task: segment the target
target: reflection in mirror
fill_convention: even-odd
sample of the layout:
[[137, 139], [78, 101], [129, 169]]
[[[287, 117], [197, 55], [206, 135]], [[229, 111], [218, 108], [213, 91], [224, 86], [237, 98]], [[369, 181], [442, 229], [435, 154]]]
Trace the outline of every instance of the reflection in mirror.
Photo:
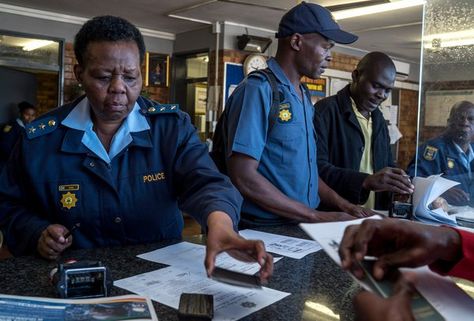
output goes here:
[[32, 35], [0, 30], [0, 87], [2, 91], [0, 98], [0, 124], [7, 124], [14, 122], [19, 116], [18, 104], [24, 101], [36, 107], [38, 115], [44, 113], [56, 107], [62, 103], [63, 66], [63, 39]]
[[[472, 141], [474, 134], [474, 0], [427, 0], [424, 15], [423, 47], [418, 135], [418, 144], [417, 153], [408, 168], [408, 173], [412, 176], [426, 177], [435, 174], [440, 174], [444, 177], [460, 183], [442, 194], [440, 199], [430, 205], [430, 209], [441, 207], [451, 214], [470, 213], [474, 219], [474, 185], [472, 181], [472, 170], [474, 170], [474, 155]], [[452, 221], [456, 224], [456, 220], [451, 216]]]

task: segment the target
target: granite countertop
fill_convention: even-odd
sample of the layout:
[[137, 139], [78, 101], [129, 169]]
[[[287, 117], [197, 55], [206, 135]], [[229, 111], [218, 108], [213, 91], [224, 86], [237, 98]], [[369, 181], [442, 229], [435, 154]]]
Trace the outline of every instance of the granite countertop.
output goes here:
[[[359, 288], [351, 278], [344, 272], [321, 250], [298, 260], [286, 257], [275, 264], [273, 277], [267, 287], [291, 293], [291, 295], [265, 308], [242, 319], [246, 321], [257, 320], [338, 320], [314, 309], [314, 306], [323, 305], [330, 309], [343, 320], [352, 320], [353, 316], [351, 300], [354, 294]], [[57, 297], [54, 287], [50, 284], [49, 277], [50, 270], [57, 266], [57, 262], [50, 262], [37, 257], [17, 257], [0, 261], [0, 293], [15, 295]], [[61, 261], [71, 258], [79, 260], [100, 260], [109, 268], [113, 279], [116, 280], [166, 267], [165, 265], [140, 259], [135, 256], [179, 241], [170, 241], [147, 245], [68, 251], [62, 256]], [[258, 229], [267, 232], [303, 238], [308, 238], [304, 232], [297, 226], [284, 226], [280, 227], [269, 227]], [[155, 302], [154, 304], [159, 320], [178, 320], [176, 310]], [[114, 286], [111, 295], [121, 295], [130, 293]]]

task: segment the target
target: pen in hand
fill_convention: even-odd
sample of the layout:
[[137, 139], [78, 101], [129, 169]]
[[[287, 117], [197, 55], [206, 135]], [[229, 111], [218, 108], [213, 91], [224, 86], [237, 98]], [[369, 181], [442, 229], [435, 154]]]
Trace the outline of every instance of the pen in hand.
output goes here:
[[76, 229], [80, 227], [80, 223], [75, 223], [77, 224], [74, 224], [70, 230], [66, 233], [63, 236], [66, 241], [68, 237], [71, 236], [72, 232]]

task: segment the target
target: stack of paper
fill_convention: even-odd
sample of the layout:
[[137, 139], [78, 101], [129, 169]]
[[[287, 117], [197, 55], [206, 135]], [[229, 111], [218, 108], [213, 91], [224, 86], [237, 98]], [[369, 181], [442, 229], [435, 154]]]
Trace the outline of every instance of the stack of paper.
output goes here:
[[429, 205], [442, 194], [449, 189], [459, 184], [460, 183], [443, 178], [441, 175], [434, 175], [427, 177], [415, 177], [413, 181], [415, 188], [413, 198], [414, 217], [415, 219], [424, 223], [435, 224], [446, 224], [456, 226], [457, 224], [455, 218], [451, 216], [441, 208], [438, 208], [433, 210], [429, 209]]

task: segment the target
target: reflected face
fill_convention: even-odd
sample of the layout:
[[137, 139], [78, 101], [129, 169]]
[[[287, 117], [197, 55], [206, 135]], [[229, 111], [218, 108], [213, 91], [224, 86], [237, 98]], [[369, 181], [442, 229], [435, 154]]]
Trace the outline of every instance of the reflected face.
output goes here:
[[328, 66], [330, 61], [332, 60], [331, 54], [331, 50], [334, 46], [334, 41], [329, 40], [317, 33], [302, 34], [302, 40], [298, 63], [300, 71], [300, 74], [314, 79], [319, 78]]
[[466, 106], [461, 106], [456, 109], [453, 113], [448, 120], [448, 134], [455, 142], [460, 143], [469, 143], [472, 141], [474, 134], [474, 105], [470, 105]]
[[92, 119], [99, 119], [105, 122], [120, 122], [128, 116], [132, 109], [140, 93], [142, 86], [142, 79], [140, 65], [139, 49], [135, 42], [131, 41], [125, 41], [113, 42], [106, 41], [102, 42], [93, 42], [88, 45], [84, 57], [84, 65], [76, 65], [74, 71], [77, 79], [82, 85], [91, 106], [92, 112]]
[[33, 121], [36, 117], [36, 110], [32, 108], [27, 108], [29, 109], [25, 109], [21, 114], [20, 117], [24, 124], [27, 124]]
[[390, 67], [381, 66], [380, 64], [375, 64], [362, 72], [358, 70], [353, 71], [352, 76], [351, 95], [355, 102], [357, 107], [361, 113], [370, 113], [380, 106], [381, 103], [387, 99], [393, 88], [396, 75], [396, 70]]

